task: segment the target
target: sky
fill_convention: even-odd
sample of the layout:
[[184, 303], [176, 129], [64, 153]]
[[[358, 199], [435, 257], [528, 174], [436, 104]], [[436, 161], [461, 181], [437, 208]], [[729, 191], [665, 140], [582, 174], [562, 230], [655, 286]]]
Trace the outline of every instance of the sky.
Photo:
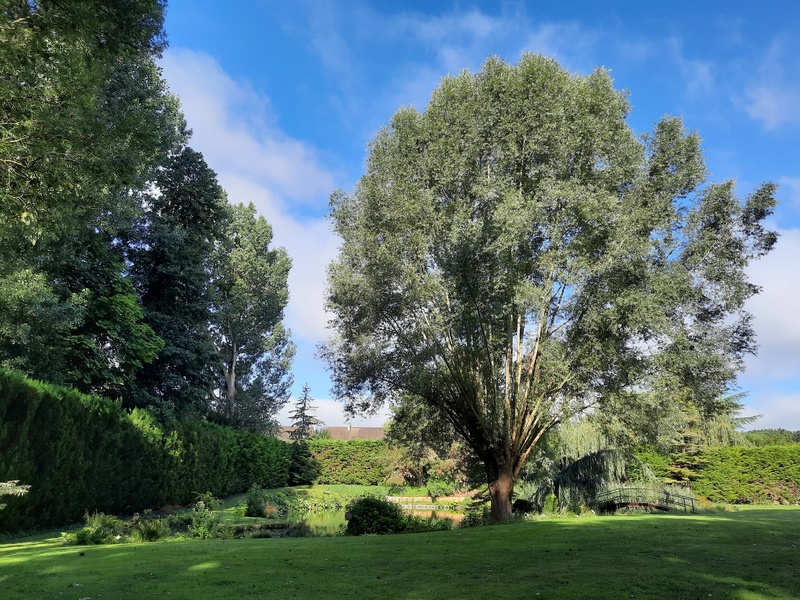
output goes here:
[[[667, 4], [637, 0], [610, 2], [481, 1], [241, 0], [231, 3], [208, 0], [169, 0], [165, 25], [170, 45], [160, 64], [171, 91], [178, 96], [193, 136], [191, 144], [216, 172], [232, 203], [252, 202], [273, 226], [275, 244], [286, 248], [294, 261], [289, 280], [290, 299], [285, 319], [296, 344], [293, 397], [308, 383], [319, 416], [329, 427], [346, 424], [339, 404], [331, 398], [331, 383], [324, 363], [315, 357], [318, 345], [328, 337], [323, 301], [326, 265], [336, 257], [338, 244], [326, 217], [330, 193], [337, 189], [351, 191], [363, 172], [368, 143], [396, 110], [407, 105], [422, 110], [443, 76], [478, 70], [489, 55], [516, 63], [524, 51], [552, 57], [573, 73], [585, 75], [600, 67], [610, 70], [616, 89], [627, 90], [632, 108], [628, 123], [636, 134], [648, 133], [663, 115], [677, 115], [702, 137], [711, 182], [734, 180], [742, 197], [764, 181], [777, 182], [779, 205], [769, 224], [781, 234], [775, 251], [749, 268], [750, 279], [763, 289], [747, 306], [753, 317], [760, 350], [738, 379], [739, 390], [747, 393], [743, 415], [763, 415], [750, 427], [800, 430], [800, 86], [800, 1], [784, 0], [709, 2], [676, 0]], [[351, 421], [354, 426], [382, 425], [390, 414], [387, 410]], [[291, 403], [281, 412], [280, 421], [288, 425]]]

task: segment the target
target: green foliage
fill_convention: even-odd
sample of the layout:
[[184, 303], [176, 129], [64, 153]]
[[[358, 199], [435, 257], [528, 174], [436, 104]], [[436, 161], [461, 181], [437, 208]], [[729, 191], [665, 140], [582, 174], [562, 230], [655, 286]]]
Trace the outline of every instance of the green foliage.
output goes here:
[[556, 495], [551, 493], [546, 496], [543, 504], [542, 509], [543, 514], [550, 515], [557, 514], [559, 507], [558, 503], [558, 499]]
[[308, 440], [308, 446], [315, 459], [319, 462], [321, 472], [316, 483], [331, 484], [382, 485], [385, 481], [388, 464], [387, 443], [383, 440], [346, 440], [318, 439]]
[[153, 542], [171, 536], [173, 532], [170, 526], [168, 518], [164, 518], [154, 517], [150, 511], [145, 511], [140, 515], [135, 515], [130, 532], [130, 537], [133, 541], [142, 542]]
[[296, 441], [291, 444], [291, 462], [289, 466], [289, 486], [310, 484], [317, 480], [321, 474], [321, 469], [319, 461], [314, 457], [305, 441]]
[[277, 429], [275, 415], [287, 401], [292, 380], [290, 370], [295, 348], [282, 321], [288, 298], [287, 278], [291, 267], [291, 260], [284, 249], [272, 247], [272, 228], [263, 216], [257, 216], [253, 203], [232, 206], [220, 240], [211, 256], [210, 271], [214, 287], [208, 327], [220, 358], [214, 372], [219, 374], [210, 408], [228, 423], [260, 433], [270, 433]]
[[158, 0], [133, 0], [111, 4], [98, 0], [79, 2], [29, 2], [10, 0], [0, 12], [0, 160], [4, 179], [0, 191], [0, 298], [0, 364], [52, 382], [68, 383], [88, 392], [117, 393], [141, 365], [153, 359], [162, 342], [143, 321], [137, 297], [125, 275], [124, 241], [140, 208], [140, 191], [146, 188], [163, 156], [184, 136], [176, 99], [169, 95], [155, 62], [165, 44], [162, 28], [164, 3]]
[[295, 404], [295, 408], [289, 415], [292, 420], [292, 425], [294, 428], [290, 433], [290, 438], [295, 441], [311, 439], [314, 435], [315, 429], [323, 425], [322, 421], [314, 416], [313, 413], [317, 407], [311, 405], [312, 400], [309, 387], [306, 383], [302, 389], [302, 394]]
[[197, 502], [192, 508], [188, 521], [188, 533], [189, 537], [201, 539], [210, 539], [229, 538], [233, 536], [232, 529], [223, 523], [219, 514], [215, 513], [211, 510], [202, 502]]
[[411, 394], [446, 418], [484, 464], [495, 520], [510, 519], [512, 485], [532, 448], [550, 428], [591, 406], [620, 420], [644, 422], [658, 430], [660, 419], [691, 405], [711, 409], [753, 350], [753, 328], [743, 303], [758, 290], [747, 281], [746, 266], [772, 248], [777, 236], [761, 224], [775, 206], [775, 185], [765, 184], [745, 199], [737, 198], [732, 182], [705, 185], [706, 173], [699, 135], [687, 131], [678, 118], [664, 118], [642, 139], [627, 124], [630, 107], [626, 94], [615, 90], [609, 73], [601, 68], [586, 76], [573, 75], [546, 57], [525, 53], [516, 66], [490, 57], [479, 72], [443, 78], [423, 112], [401, 108], [370, 144], [365, 173], [350, 194], [335, 191], [330, 200], [333, 228], [342, 240], [339, 255], [329, 268], [328, 306], [334, 335], [324, 354], [330, 365], [337, 395], [357, 410]]
[[214, 384], [219, 361], [208, 328], [211, 287], [209, 280], [210, 257], [227, 215], [227, 201], [214, 173], [205, 162], [201, 154], [186, 146], [164, 158], [164, 167], [158, 170], [153, 191], [145, 195], [144, 213], [137, 224], [135, 241], [129, 254], [131, 276], [137, 289], [147, 323], [165, 343], [157, 358], [141, 370], [126, 394], [128, 406], [153, 407], [164, 413], [176, 412], [183, 415], [197, 414], [205, 410], [208, 395]]
[[363, 498], [353, 501], [347, 508], [349, 518], [346, 529], [347, 535], [382, 534], [400, 533], [406, 530], [407, 524], [404, 514], [398, 505], [377, 498]]
[[253, 517], [265, 517], [266, 498], [264, 492], [257, 484], [253, 484], [249, 489], [246, 496], [246, 501], [244, 513], [244, 516]]
[[[8, 495], [11, 496], [23, 496], [28, 493], [30, 486], [28, 485], [20, 485], [18, 480], [11, 480], [13, 481], [0, 482], [0, 496]], [[4, 509], [7, 506], [4, 504], [0, 504], [0, 510]]]
[[780, 428], [778, 429], [761, 429], [744, 432], [744, 437], [748, 439], [752, 445], [757, 446], [785, 445], [795, 443], [800, 443], [800, 431], [791, 431]]
[[768, 503], [791, 504], [800, 502], [800, 444], [779, 446], [768, 446], [751, 448], [737, 447], [725, 447], [704, 449], [700, 454], [696, 470], [696, 478], [692, 482], [693, 493], [709, 498], [712, 502], [739, 503]]
[[32, 485], [24, 502], [10, 497], [6, 510], [0, 512], [0, 531], [59, 525], [77, 520], [87, 509], [112, 514], [138, 511], [170, 504], [186, 504], [194, 500], [197, 490], [207, 490], [216, 497], [243, 492], [251, 482], [264, 487], [286, 486], [291, 455], [291, 446], [274, 438], [199, 421], [177, 421], [168, 426], [159, 423], [151, 413], [139, 409], [127, 414], [117, 403], [98, 397], [83, 395], [73, 389], [35, 382], [16, 372], [0, 369], [0, 482], [15, 476]]
[[64, 543], [72, 545], [89, 545], [113, 543], [120, 540], [125, 533], [124, 523], [114, 516], [95, 511], [93, 514], [85, 513], [85, 526], [75, 533], [63, 534]]
[[449, 496], [456, 491], [456, 485], [452, 480], [430, 479], [427, 483], [427, 489], [428, 495], [435, 499], [441, 497]]

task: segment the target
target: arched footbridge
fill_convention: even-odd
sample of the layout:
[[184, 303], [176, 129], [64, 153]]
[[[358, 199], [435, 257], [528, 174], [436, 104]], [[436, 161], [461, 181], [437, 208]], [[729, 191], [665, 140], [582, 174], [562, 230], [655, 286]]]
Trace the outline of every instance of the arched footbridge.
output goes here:
[[611, 512], [619, 508], [630, 507], [642, 507], [656, 510], [665, 511], [676, 509], [686, 512], [696, 512], [696, 499], [690, 495], [674, 491], [657, 488], [632, 488], [626, 487], [610, 489], [598, 494], [595, 503], [600, 512]]

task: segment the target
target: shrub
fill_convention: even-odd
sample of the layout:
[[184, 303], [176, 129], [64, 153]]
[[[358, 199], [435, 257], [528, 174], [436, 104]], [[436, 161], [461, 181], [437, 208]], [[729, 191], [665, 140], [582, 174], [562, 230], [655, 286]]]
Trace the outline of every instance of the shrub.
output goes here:
[[430, 496], [435, 499], [436, 498], [448, 496], [456, 491], [456, 486], [454, 482], [440, 479], [430, 479], [427, 484], [427, 491]]
[[234, 532], [222, 523], [220, 517], [214, 513], [202, 502], [198, 502], [193, 507], [188, 528], [188, 533], [190, 537], [202, 539], [231, 538]]
[[552, 515], [558, 513], [558, 499], [555, 494], [551, 493], [547, 495], [543, 504], [543, 514]]
[[352, 502], [347, 508], [348, 520], [346, 531], [347, 535], [381, 534], [400, 533], [406, 529], [406, 520], [399, 506], [382, 499], [374, 498], [361, 498]]
[[247, 493], [244, 515], [250, 517], [265, 517], [265, 511], [266, 501], [264, 492], [255, 484], [253, 484]]
[[773, 503], [786, 504], [800, 502], [800, 443], [780, 446], [742, 447], [735, 446], [705, 449], [700, 453], [697, 470], [697, 478], [692, 484], [693, 491], [715, 502], [746, 504], [753, 503]]
[[464, 519], [460, 522], [459, 527], [467, 528], [481, 526], [490, 522], [490, 511], [488, 506], [484, 504], [473, 507], [466, 512]]
[[85, 526], [73, 534], [62, 534], [65, 543], [76, 545], [91, 545], [113, 543], [120, 540], [125, 532], [124, 524], [117, 517], [100, 512], [96, 512], [92, 514], [85, 513]]
[[133, 541], [146, 542], [151, 542], [168, 537], [173, 533], [169, 523], [169, 519], [165, 519], [152, 516], [151, 511], [145, 511], [142, 515], [138, 515], [134, 517], [132, 529], [130, 534]]

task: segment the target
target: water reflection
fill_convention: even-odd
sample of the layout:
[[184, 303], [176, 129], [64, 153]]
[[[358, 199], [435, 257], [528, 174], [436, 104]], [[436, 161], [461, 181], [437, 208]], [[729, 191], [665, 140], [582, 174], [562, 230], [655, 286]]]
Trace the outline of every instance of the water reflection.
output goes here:
[[[333, 510], [319, 510], [290, 514], [289, 519], [289, 526], [302, 524], [309, 528], [313, 535], [326, 536], [342, 534], [346, 526], [345, 509], [337, 509]], [[456, 525], [462, 521], [465, 515], [458, 512], [425, 509], [427, 510], [405, 510], [406, 513], [424, 519], [449, 519]]]

